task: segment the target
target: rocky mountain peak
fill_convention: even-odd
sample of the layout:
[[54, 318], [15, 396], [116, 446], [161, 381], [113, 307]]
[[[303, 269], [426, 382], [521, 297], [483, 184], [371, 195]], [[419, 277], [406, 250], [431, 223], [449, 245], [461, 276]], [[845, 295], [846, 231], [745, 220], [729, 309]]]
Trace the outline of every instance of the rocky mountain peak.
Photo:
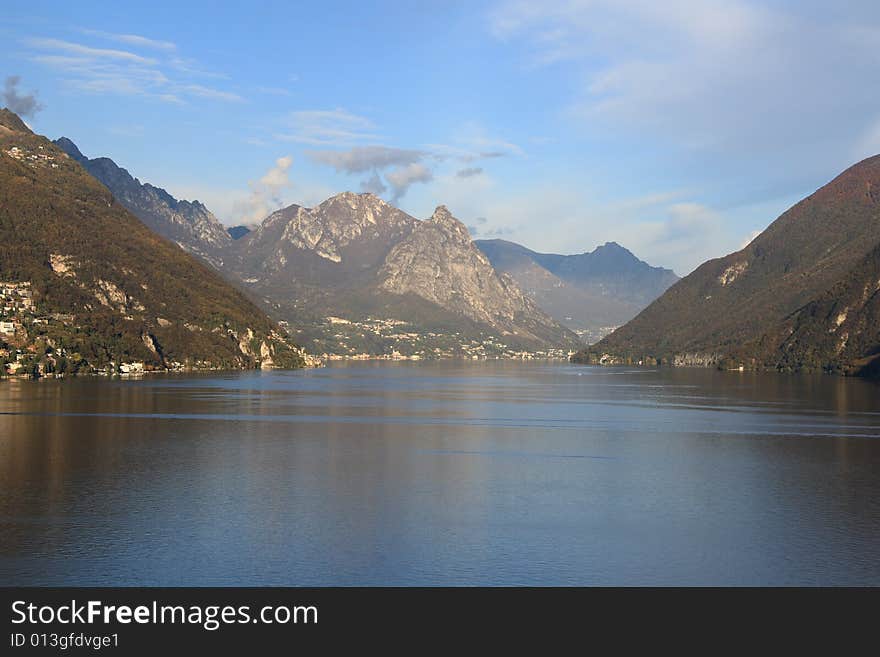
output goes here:
[[556, 322], [542, 312], [519, 288], [510, 276], [497, 273], [486, 257], [473, 242], [464, 224], [454, 217], [446, 206], [437, 206], [432, 216], [418, 225], [407, 238], [397, 243], [388, 255], [379, 274], [381, 289], [400, 295], [414, 295], [465, 316], [472, 320], [490, 325], [506, 334], [539, 340], [539, 335], [554, 334], [558, 340], [567, 333]]
[[356, 212], [368, 209], [376, 210], [391, 207], [382, 199], [369, 192], [361, 193], [347, 191], [335, 195], [322, 202], [316, 209], [327, 209], [336, 206], [344, 206]]
[[268, 217], [248, 240], [246, 258], [254, 257], [254, 253], [261, 252], [263, 260], [269, 270], [280, 270], [286, 267], [292, 254], [286, 251], [291, 248], [312, 252], [324, 260], [335, 264], [371, 263], [384, 256], [393, 244], [411, 231], [418, 221], [370, 193], [343, 192], [327, 199], [315, 207], [309, 208], [292, 205], [277, 211]]
[[86, 159], [72, 140], [63, 136], [54, 142], [57, 146], [75, 160], [80, 162]]
[[606, 252], [613, 253], [628, 254], [632, 255], [630, 251], [616, 242], [611, 241], [597, 247], [594, 251], [594, 253]]
[[439, 205], [435, 210], [431, 217], [427, 220], [427, 223], [439, 228], [461, 240], [471, 241], [470, 234], [466, 227], [461, 221], [454, 217], [445, 205]]

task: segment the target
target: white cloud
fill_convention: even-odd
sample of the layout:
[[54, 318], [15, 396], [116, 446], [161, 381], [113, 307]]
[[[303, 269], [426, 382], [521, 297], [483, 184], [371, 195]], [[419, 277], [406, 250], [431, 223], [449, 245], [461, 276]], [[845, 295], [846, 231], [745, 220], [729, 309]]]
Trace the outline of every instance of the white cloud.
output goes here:
[[289, 176], [289, 171], [294, 159], [289, 155], [278, 158], [275, 163], [259, 180], [249, 183], [250, 193], [247, 198], [237, 201], [233, 208], [233, 223], [246, 224], [251, 224], [260, 222], [273, 211], [283, 205], [281, 193], [292, 186]]
[[280, 189], [290, 184], [289, 183], [288, 171], [293, 162], [292, 156], [284, 156], [276, 160], [276, 165], [267, 172], [259, 181], [262, 186], [271, 189]]
[[180, 199], [199, 200], [223, 223], [227, 226], [259, 223], [275, 209], [295, 203], [308, 207], [313, 207], [339, 191], [317, 182], [298, 179], [276, 192], [275, 197], [271, 203], [261, 204], [253, 203], [253, 187], [258, 181], [252, 184], [250, 189], [232, 188], [228, 186], [219, 186], [205, 185], [201, 180], [185, 182], [174, 181], [166, 189], [175, 197]]

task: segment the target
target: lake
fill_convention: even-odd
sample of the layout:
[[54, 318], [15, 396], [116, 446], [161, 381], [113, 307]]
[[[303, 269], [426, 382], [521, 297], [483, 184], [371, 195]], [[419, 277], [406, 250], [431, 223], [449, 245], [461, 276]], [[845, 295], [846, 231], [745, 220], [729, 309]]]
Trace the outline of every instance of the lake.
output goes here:
[[359, 363], [303, 371], [163, 375], [136, 379], [0, 380], [0, 585], [880, 585], [880, 385], [836, 377], [667, 369], [594, 368], [561, 363], [445, 362], [437, 363]]

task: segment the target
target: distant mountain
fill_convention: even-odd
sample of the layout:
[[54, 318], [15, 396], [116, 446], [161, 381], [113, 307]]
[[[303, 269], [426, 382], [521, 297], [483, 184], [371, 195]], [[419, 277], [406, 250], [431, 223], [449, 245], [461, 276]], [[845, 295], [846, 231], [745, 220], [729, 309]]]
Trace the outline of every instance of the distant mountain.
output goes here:
[[475, 241], [476, 245], [485, 253], [495, 268], [512, 276], [523, 290], [527, 292], [543, 310], [590, 341], [594, 341], [632, 318], [679, 279], [671, 270], [651, 266], [635, 257], [630, 251], [613, 242], [597, 247], [593, 252], [574, 255], [562, 255], [538, 253], [512, 242], [496, 239]]
[[856, 372], [865, 369], [880, 350], [877, 332], [875, 299], [879, 277], [875, 278], [880, 231], [880, 155], [856, 164], [810, 196], [789, 209], [741, 251], [705, 263], [674, 286], [629, 323], [577, 358], [581, 360], [634, 360], [646, 358], [681, 364], [736, 365], [790, 369], [836, 369]]
[[[271, 214], [255, 231], [235, 242], [225, 260], [236, 276], [282, 318], [310, 311], [318, 313], [315, 324], [325, 323], [325, 330], [306, 332], [310, 339], [328, 349], [363, 349], [386, 354], [388, 349], [404, 349], [427, 356], [470, 353], [461, 345], [493, 345], [472, 348], [495, 353], [509, 349], [569, 348], [578, 344], [577, 337], [542, 312], [509, 277], [498, 274], [470, 239], [464, 226], [441, 206], [428, 221], [419, 221], [371, 194], [343, 193], [332, 197], [313, 209], [294, 205]], [[334, 339], [343, 326], [351, 333], [351, 325], [380, 321], [405, 322], [407, 329], [394, 329], [395, 347], [372, 329]], [[406, 334], [419, 337], [400, 338]]]
[[200, 256], [213, 264], [220, 264], [220, 251], [231, 243], [232, 239], [225, 228], [207, 208], [198, 201], [177, 200], [163, 189], [147, 183], [142, 183], [110, 159], [103, 157], [92, 159], [86, 158], [68, 137], [62, 137], [54, 143], [83, 166], [92, 175], [109, 189], [117, 200], [155, 232], [177, 243], [185, 249]]
[[68, 155], [45, 138], [32, 134], [14, 114], [5, 110], [0, 113], [0, 279], [4, 301], [0, 356], [14, 367], [47, 371], [91, 371], [116, 367], [144, 368], [292, 366], [303, 365], [302, 353], [267, 316], [207, 266], [159, 236], [117, 202], [113, 195], [80, 165], [79, 158]]
[[233, 240], [237, 240], [245, 236], [254, 230], [255, 227], [248, 226], [242, 225], [237, 225], [239, 226], [230, 227], [225, 230]]

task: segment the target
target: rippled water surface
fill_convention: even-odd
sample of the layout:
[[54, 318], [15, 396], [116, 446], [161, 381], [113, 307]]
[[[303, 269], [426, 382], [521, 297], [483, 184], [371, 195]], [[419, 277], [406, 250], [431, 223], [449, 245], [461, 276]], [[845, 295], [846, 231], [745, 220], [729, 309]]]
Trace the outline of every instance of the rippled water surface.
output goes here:
[[880, 386], [869, 382], [836, 378], [683, 370], [634, 370], [579, 367], [564, 364], [444, 363], [436, 364], [363, 364], [294, 372], [151, 377], [137, 380], [0, 381], [0, 584], [174, 585], [709, 584], [880, 584]]

